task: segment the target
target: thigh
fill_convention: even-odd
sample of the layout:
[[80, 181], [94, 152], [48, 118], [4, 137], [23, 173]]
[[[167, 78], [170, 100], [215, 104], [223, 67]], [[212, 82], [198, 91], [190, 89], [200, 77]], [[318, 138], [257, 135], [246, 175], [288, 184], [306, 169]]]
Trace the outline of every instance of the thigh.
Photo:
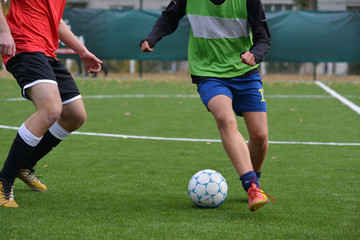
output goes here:
[[214, 115], [215, 119], [223, 119], [235, 118], [232, 107], [232, 99], [227, 96], [223, 95], [218, 95], [214, 97], [208, 102], [208, 103], [207, 107], [212, 114]]
[[80, 99], [78, 99], [63, 105], [63, 108], [61, 116], [62, 120], [66, 121], [72, 119], [81, 119], [86, 117], [86, 112], [83, 101], [80, 97]]
[[254, 138], [257, 136], [267, 136], [268, 134], [268, 126], [267, 113], [265, 112], [244, 112], [243, 115], [248, 131], [250, 138]]
[[56, 111], [61, 112], [62, 106], [62, 104], [60, 96], [57, 85], [55, 84], [50, 83], [42, 82], [28, 88], [27, 87], [26, 94], [30, 100], [31, 99], [37, 110], [42, 111], [42, 110], [51, 111]]

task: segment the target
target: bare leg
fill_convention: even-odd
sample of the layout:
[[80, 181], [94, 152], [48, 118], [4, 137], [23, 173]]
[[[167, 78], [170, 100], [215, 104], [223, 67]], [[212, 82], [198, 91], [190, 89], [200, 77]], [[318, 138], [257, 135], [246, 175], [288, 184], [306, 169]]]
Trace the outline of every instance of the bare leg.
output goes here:
[[63, 110], [61, 114], [61, 116], [58, 122], [63, 128], [69, 132], [72, 132], [78, 129], [83, 125], [86, 120], [87, 114], [86, 116], [86, 112], [83, 101], [82, 99], [78, 99], [74, 101], [67, 104], [63, 105]]
[[235, 116], [233, 112], [232, 103], [232, 99], [224, 95], [218, 95], [210, 100], [207, 106], [213, 115], [216, 121], [221, 137], [224, 148], [239, 176], [253, 170], [250, 157], [249, 149], [244, 139], [238, 129], [238, 128]]
[[25, 122], [25, 125], [29, 132], [38, 137], [43, 136], [50, 126], [52, 126], [60, 117], [62, 109], [62, 104], [57, 84], [47, 83], [40, 83], [26, 90], [27, 94], [34, 104], [36, 108], [36, 112], [29, 117]]
[[267, 112], [247, 112], [243, 114], [246, 123], [250, 138], [248, 144], [248, 146], [250, 153], [252, 165], [255, 172], [260, 172], [266, 156], [268, 148], [268, 129]]
[[[28, 162], [34, 150], [39, 143], [40, 139], [51, 125], [59, 118], [62, 110], [62, 105], [57, 85], [50, 83], [40, 83], [26, 90], [28, 95], [33, 102], [36, 108], [35, 113], [30, 116], [25, 122], [25, 127], [21, 126], [10, 149], [8, 156], [0, 173], [2, 180], [6, 179], [10, 182], [12, 182], [24, 164]], [[21, 135], [26, 137], [22, 139]]]
[[51, 130], [45, 133], [42, 139], [37, 146], [28, 161], [24, 164], [24, 169], [34, 169], [36, 163], [52, 150], [69, 134], [77, 129], [85, 122], [86, 118], [86, 113], [82, 99], [78, 99], [70, 103], [63, 105], [63, 109], [60, 118], [56, 121], [60, 126], [63, 130], [57, 133], [57, 127], [52, 127], [52, 132]]

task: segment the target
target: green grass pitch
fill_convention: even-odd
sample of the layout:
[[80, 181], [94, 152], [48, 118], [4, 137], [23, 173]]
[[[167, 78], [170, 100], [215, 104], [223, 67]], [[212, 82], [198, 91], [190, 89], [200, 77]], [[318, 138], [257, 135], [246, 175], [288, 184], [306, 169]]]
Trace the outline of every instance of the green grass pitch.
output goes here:
[[[264, 82], [269, 118], [269, 151], [263, 168], [261, 182], [262, 188], [276, 199], [277, 205], [271, 202], [256, 212], [250, 212], [247, 208], [247, 199], [237, 175], [219, 142], [201, 142], [143, 139], [131, 136], [174, 138], [209, 139], [219, 140], [219, 136], [214, 120], [202, 104], [193, 85], [187, 80], [158, 81], [154, 80], [110, 80], [82, 79], [77, 81], [83, 96], [88, 115], [87, 123], [77, 132], [127, 135], [122, 137], [72, 134], [38, 164], [36, 174], [48, 187], [48, 193], [34, 192], [17, 179], [14, 189], [15, 198], [20, 207], [16, 209], [0, 209], [0, 239], [47, 239], [136, 239], [349, 239], [360, 239], [359, 185], [360, 181], [360, 116], [352, 110], [311, 82]], [[3, 128], [3, 126], [18, 127], [35, 110], [30, 101], [10, 101], [20, 97], [20, 91], [14, 79], [0, 79], [0, 162], [2, 166], [17, 130]], [[229, 187], [227, 199], [218, 209], [200, 209], [195, 207], [187, 196], [187, 184], [193, 174], [200, 170], [209, 168], [219, 171], [227, 180]], [[355, 104], [360, 105], [360, 82], [334, 82], [325, 84]], [[243, 120], [239, 118], [239, 130], [248, 138]]]

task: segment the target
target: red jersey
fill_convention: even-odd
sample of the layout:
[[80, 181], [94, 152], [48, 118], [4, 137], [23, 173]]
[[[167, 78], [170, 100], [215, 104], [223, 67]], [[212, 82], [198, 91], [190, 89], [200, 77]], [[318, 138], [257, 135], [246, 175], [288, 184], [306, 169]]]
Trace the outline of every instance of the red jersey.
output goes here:
[[[16, 45], [16, 53], [25, 52], [41, 52], [50, 57], [56, 57], [54, 51], [58, 48], [59, 44], [58, 29], [63, 13], [66, 2], [66, 0], [11, 0], [10, 8], [7, 17], [7, 22], [10, 28], [12, 36]], [[11, 57], [3, 55], [3, 59], [5, 66]]]

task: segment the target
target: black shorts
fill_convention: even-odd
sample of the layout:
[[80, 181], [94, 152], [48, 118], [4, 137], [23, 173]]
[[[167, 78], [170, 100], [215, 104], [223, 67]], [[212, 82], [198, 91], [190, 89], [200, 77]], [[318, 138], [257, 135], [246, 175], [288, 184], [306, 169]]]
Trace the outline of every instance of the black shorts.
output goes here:
[[61, 62], [51, 57], [47, 57], [44, 53], [38, 52], [22, 52], [9, 60], [6, 67], [9, 72], [14, 76], [22, 90], [22, 96], [27, 99], [30, 99], [26, 94], [26, 89], [40, 83], [48, 82], [49, 83], [57, 84], [63, 104], [71, 102], [82, 97], [81, 96], [79, 90], [71, 74]]

